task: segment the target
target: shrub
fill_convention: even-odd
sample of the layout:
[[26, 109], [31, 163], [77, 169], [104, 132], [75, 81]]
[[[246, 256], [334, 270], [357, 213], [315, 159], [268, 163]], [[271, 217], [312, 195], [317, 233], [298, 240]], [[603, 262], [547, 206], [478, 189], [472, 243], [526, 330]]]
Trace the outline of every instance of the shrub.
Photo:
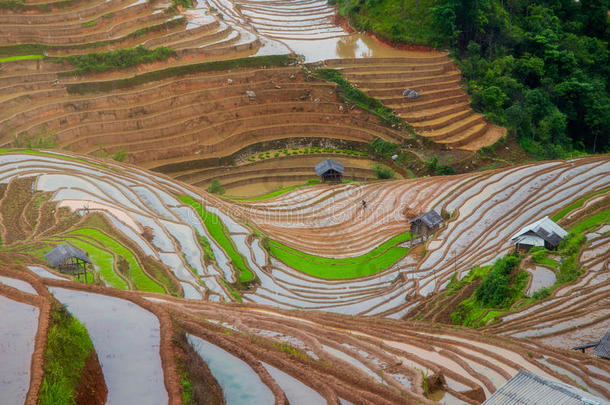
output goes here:
[[437, 167], [436, 172], [437, 175], [452, 175], [456, 173], [454, 169], [450, 166], [446, 165], [442, 165]]
[[124, 162], [126, 159], [128, 154], [127, 153], [124, 148], [120, 148], [112, 155], [112, 159], [119, 162]]
[[221, 185], [218, 179], [213, 179], [207, 191], [213, 194], [217, 194], [221, 195], [225, 193], [225, 190]]
[[158, 61], [162, 61], [176, 55], [175, 51], [169, 48], [163, 47], [156, 48], [155, 50], [150, 50], [139, 45], [138, 47], [129, 49], [119, 49], [107, 52], [97, 53], [92, 53], [81, 55], [72, 55], [64, 58], [75, 67], [76, 74], [97, 73], [118, 69], [122, 69], [136, 65]]
[[494, 262], [492, 270], [487, 274], [482, 283], [475, 292], [475, 296], [478, 301], [487, 306], [494, 307], [502, 307], [507, 304], [511, 297], [510, 284], [512, 270], [520, 263], [520, 258], [515, 256], [507, 256], [507, 257], [499, 259]]
[[538, 300], [546, 298], [550, 296], [550, 289], [548, 288], [542, 288], [534, 293], [532, 296], [533, 299]]
[[392, 169], [385, 166], [378, 165], [374, 168], [377, 178], [380, 179], [389, 179], [394, 178], [394, 172]]

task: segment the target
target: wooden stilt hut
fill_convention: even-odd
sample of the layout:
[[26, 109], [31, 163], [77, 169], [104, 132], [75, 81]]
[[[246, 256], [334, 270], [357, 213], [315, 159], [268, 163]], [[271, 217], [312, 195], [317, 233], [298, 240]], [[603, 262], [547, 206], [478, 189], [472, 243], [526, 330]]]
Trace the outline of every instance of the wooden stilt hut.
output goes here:
[[49, 262], [52, 267], [57, 269], [62, 273], [71, 275], [79, 278], [84, 275], [84, 280], [86, 280], [87, 268], [87, 264], [91, 263], [85, 252], [70, 245], [63, 243], [46, 254], [45, 257]]

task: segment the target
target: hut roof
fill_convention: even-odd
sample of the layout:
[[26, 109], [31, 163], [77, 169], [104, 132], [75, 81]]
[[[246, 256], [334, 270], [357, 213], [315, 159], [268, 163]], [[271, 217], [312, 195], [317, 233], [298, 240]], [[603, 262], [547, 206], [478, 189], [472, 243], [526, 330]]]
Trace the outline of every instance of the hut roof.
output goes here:
[[409, 223], [421, 221], [429, 228], [434, 228], [439, 225], [443, 222], [443, 219], [436, 211], [432, 210], [412, 219]]
[[574, 405], [608, 405], [608, 402], [570, 385], [543, 377], [522, 369], [501, 387], [490, 397], [482, 405], [526, 405], [549, 404]]
[[84, 252], [70, 245], [63, 243], [52, 250], [45, 255], [45, 257], [54, 268], [72, 258], [76, 258], [84, 261], [87, 263], [92, 263]]
[[610, 359], [610, 330], [607, 331], [607, 332], [594, 349], [593, 354], [601, 358]]
[[510, 239], [514, 243], [524, 243], [520, 237], [526, 234], [534, 234], [541, 238], [545, 241], [554, 246], [557, 246], [565, 236], [569, 233], [563, 229], [549, 218], [545, 217], [523, 228]]
[[330, 159], [326, 159], [315, 166], [315, 170], [317, 175], [320, 176], [330, 170], [333, 170], [340, 173], [340, 174], [344, 174], [344, 168], [342, 164], [338, 162], [334, 161]]

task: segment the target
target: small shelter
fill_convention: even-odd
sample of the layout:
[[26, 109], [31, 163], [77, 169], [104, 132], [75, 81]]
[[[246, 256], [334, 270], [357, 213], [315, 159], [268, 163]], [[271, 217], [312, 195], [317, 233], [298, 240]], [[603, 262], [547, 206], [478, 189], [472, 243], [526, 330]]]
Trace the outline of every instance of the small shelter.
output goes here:
[[577, 388], [567, 384], [538, 375], [522, 369], [486, 400], [482, 405], [528, 405], [551, 404], [574, 405], [605, 405], [609, 404], [608, 402]]
[[62, 273], [69, 274], [80, 278], [81, 275], [84, 275], [86, 280], [86, 265], [92, 263], [84, 252], [70, 245], [63, 243], [46, 254], [45, 257], [53, 268], [57, 268]]
[[321, 177], [323, 182], [341, 182], [344, 171], [344, 167], [342, 164], [330, 159], [326, 159], [315, 166], [315, 169], [317, 176]]
[[578, 346], [571, 348], [574, 350], [580, 350], [584, 353], [586, 349], [593, 348], [592, 354], [600, 358], [610, 360], [610, 330], [608, 330], [606, 334], [598, 341]]
[[555, 250], [563, 239], [569, 233], [547, 217], [545, 217], [523, 228], [511, 238], [511, 242], [515, 245], [517, 251], [522, 252], [526, 252], [533, 247], [536, 246], [544, 247], [550, 250]]
[[436, 211], [432, 210], [412, 219], [409, 223], [411, 225], [410, 230], [411, 235], [427, 236], [440, 226], [443, 222], [443, 219]]

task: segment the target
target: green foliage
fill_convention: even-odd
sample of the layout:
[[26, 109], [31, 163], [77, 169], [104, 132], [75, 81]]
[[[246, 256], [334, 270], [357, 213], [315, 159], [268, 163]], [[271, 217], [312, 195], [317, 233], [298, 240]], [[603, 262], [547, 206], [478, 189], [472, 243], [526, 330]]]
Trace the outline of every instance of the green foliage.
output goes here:
[[80, 25], [84, 28], [96, 26], [98, 22], [97, 21], [96, 19], [95, 19], [88, 22], [83, 23]]
[[21, 60], [39, 59], [43, 58], [43, 55], [37, 55], [33, 54], [35, 55], [26, 55], [14, 56], [2, 58], [0, 58], [0, 63], [5, 62]]
[[515, 267], [519, 264], [520, 258], [515, 256], [510, 256], [499, 259], [494, 262], [492, 269], [484, 279], [482, 283], [475, 292], [476, 299], [486, 306], [495, 307], [504, 307], [508, 304], [511, 297], [510, 284], [510, 280], [511, 273]]
[[333, 69], [316, 69], [315, 74], [320, 78], [338, 84], [339, 95], [346, 100], [353, 103], [359, 107], [372, 113], [378, 116], [390, 124], [398, 128], [406, 127], [406, 125], [398, 116], [394, 114], [393, 110], [385, 106], [378, 100], [368, 96], [363, 92], [352, 85], [352, 83], [345, 79], [340, 71]]
[[216, 194], [220, 194], [220, 195], [225, 193], [225, 190], [220, 183], [221, 182], [217, 179], [213, 179], [210, 184], [210, 185], [207, 190], [209, 193]]
[[120, 148], [112, 155], [112, 159], [119, 162], [124, 162], [126, 159], [128, 154], [127, 153], [124, 148]]
[[39, 392], [38, 405], [76, 404], [76, 389], [81, 379], [81, 375], [87, 359], [93, 350], [93, 346], [86, 329], [82, 324], [68, 312], [65, 306], [53, 305], [51, 312], [51, 324], [49, 328], [44, 356], [44, 378]]
[[216, 260], [213, 252], [211, 248], [211, 245], [208, 239], [204, 236], [199, 235], [199, 242], [203, 249], [204, 253], [204, 258], [207, 260]]
[[336, 4], [340, 14], [349, 18], [351, 24], [359, 31], [371, 30], [384, 39], [397, 43], [433, 43], [437, 42], [435, 31], [431, 28], [433, 15], [430, 8], [436, 4], [436, 0], [330, 0], [329, 4]]
[[198, 73], [214, 71], [220, 71], [244, 67], [281, 66], [294, 62], [294, 59], [285, 55], [271, 55], [269, 56], [263, 56], [234, 59], [177, 66], [159, 70], [148, 72], [124, 79], [110, 80], [95, 82], [84, 82], [66, 85], [67, 91], [71, 94], [84, 94], [90, 92], [106, 92], [118, 89], [123, 89], [150, 82], [162, 80], [166, 78]]
[[181, 196], [180, 200], [185, 203], [191, 205], [201, 217], [209, 233], [212, 237], [228, 255], [234, 268], [239, 272], [239, 282], [249, 282], [253, 280], [254, 276], [252, 272], [247, 266], [243, 257], [236, 249], [232, 241], [228, 235], [222, 222], [218, 216], [205, 210], [202, 205], [190, 197], [188, 196]]
[[540, 300], [549, 297], [551, 293], [551, 290], [548, 288], [543, 288], [537, 291], [532, 295], [532, 299], [536, 300]]
[[386, 166], [378, 165], [374, 166], [374, 170], [378, 179], [392, 179], [396, 176], [395, 175], [394, 171], [390, 168]]
[[26, 135], [21, 137], [15, 136], [13, 142], [13, 146], [17, 148], [38, 149], [51, 149], [55, 147], [56, 141], [56, 136], [55, 132], [51, 131], [44, 131], [37, 135], [31, 136]]
[[155, 50], [150, 50], [141, 46], [135, 48], [125, 49], [120, 49], [99, 53], [91, 53], [80, 55], [73, 55], [65, 57], [68, 62], [75, 67], [75, 74], [97, 73], [126, 68], [142, 64], [165, 60], [176, 55], [175, 51], [169, 48], [163, 47], [156, 48]]
[[316, 256], [301, 252], [273, 240], [269, 240], [269, 250], [272, 255], [289, 266], [312, 276], [330, 279], [347, 279], [361, 277], [377, 273], [390, 267], [408, 253], [408, 249], [396, 245], [410, 239], [410, 234], [404, 233], [392, 238], [366, 254], [356, 257], [340, 259], [334, 259]]
[[610, 190], [609, 188], [605, 188], [592, 194], [587, 195], [578, 199], [562, 209], [558, 213], [552, 217], [552, 220], [556, 222], [565, 216], [565, 215], [574, 210], [581, 207], [586, 201], [595, 196], [606, 193]]

